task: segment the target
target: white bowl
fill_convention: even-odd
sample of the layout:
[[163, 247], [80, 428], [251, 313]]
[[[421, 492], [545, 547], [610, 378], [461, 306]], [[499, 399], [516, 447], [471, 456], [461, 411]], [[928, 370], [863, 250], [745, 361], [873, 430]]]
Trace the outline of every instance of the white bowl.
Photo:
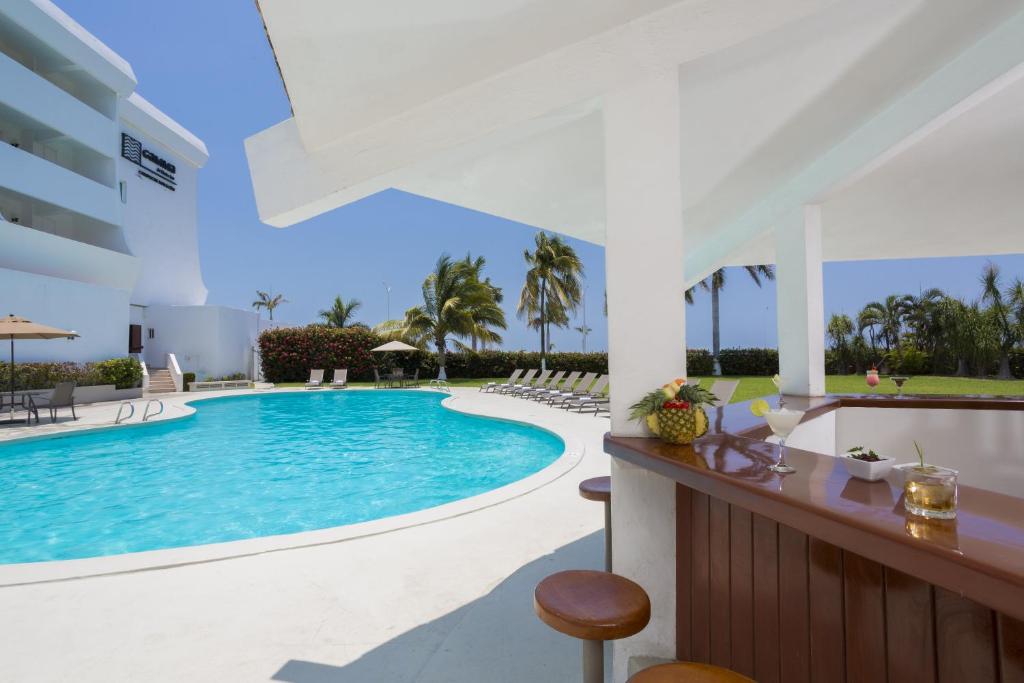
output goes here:
[[865, 461], [846, 456], [842, 456], [841, 458], [849, 474], [853, 477], [869, 481], [876, 481], [885, 478], [893, 467], [894, 463], [894, 459], [883, 456], [880, 460], [872, 462]]

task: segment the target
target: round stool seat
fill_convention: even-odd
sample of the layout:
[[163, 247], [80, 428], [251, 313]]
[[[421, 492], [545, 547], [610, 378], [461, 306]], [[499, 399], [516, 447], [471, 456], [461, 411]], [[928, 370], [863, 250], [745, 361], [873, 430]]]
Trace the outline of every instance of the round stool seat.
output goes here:
[[654, 666], [639, 672], [630, 678], [627, 683], [753, 683], [752, 679], [724, 668], [708, 664], [684, 662], [676, 662]]
[[641, 631], [650, 621], [650, 600], [642, 587], [627, 578], [606, 572], [587, 570], [570, 570], [551, 575], [542, 580], [535, 589], [535, 612], [542, 621], [557, 631], [579, 639], [604, 641], [629, 637]]
[[601, 476], [582, 481], [579, 485], [579, 495], [585, 499], [594, 501], [605, 502], [610, 502], [611, 498], [611, 476]]

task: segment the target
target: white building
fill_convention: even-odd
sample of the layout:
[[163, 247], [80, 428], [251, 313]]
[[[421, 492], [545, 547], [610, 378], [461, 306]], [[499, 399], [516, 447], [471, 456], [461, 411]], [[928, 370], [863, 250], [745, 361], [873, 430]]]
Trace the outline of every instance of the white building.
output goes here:
[[207, 294], [200, 269], [197, 239], [197, 189], [199, 172], [209, 157], [204, 143], [135, 92], [137, 83], [130, 65], [47, 0], [8, 0], [0, 6], [0, 154], [0, 310], [80, 332], [81, 338], [69, 343], [23, 343], [18, 350], [22, 360], [93, 361], [135, 354], [152, 367], [174, 366], [167, 354], [175, 354], [182, 371], [195, 371], [200, 377], [250, 371], [257, 321], [254, 313], [205, 305]]

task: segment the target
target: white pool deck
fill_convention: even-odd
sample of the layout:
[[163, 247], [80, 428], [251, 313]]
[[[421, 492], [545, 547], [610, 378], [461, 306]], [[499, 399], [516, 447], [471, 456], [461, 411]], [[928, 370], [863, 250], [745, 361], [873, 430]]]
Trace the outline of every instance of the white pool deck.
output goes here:
[[[541, 624], [532, 613], [532, 593], [535, 583], [551, 572], [571, 568], [600, 568], [603, 557], [603, 506], [579, 498], [576, 487], [582, 479], [609, 473], [609, 462], [600, 445], [609, 420], [470, 389], [455, 389], [451, 408], [536, 424], [562, 435], [575, 452], [560, 460], [548, 475], [475, 505], [451, 509], [445, 518], [429, 512], [412, 526], [354, 537], [342, 533], [299, 548], [282, 549], [280, 542], [228, 560], [183, 554], [186, 564], [154, 569], [122, 566], [112, 557], [111, 574], [69, 579], [42, 565], [21, 568], [0, 592], [0, 681], [285, 681], [293, 683], [364, 682], [562, 682], [579, 677], [578, 644]], [[0, 440], [111, 425], [117, 403], [82, 407], [79, 421], [0, 429]], [[166, 395], [164, 417], [184, 417], [195, 394]], [[203, 393], [202, 398], [240, 394], [236, 392]]]

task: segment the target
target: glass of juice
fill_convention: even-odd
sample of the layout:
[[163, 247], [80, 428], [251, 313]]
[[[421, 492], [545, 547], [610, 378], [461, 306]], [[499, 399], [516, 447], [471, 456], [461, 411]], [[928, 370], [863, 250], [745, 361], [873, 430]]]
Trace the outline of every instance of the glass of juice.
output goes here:
[[957, 471], [942, 467], [927, 465], [905, 469], [904, 498], [905, 509], [912, 514], [935, 519], [952, 519], [956, 517], [957, 501]]

